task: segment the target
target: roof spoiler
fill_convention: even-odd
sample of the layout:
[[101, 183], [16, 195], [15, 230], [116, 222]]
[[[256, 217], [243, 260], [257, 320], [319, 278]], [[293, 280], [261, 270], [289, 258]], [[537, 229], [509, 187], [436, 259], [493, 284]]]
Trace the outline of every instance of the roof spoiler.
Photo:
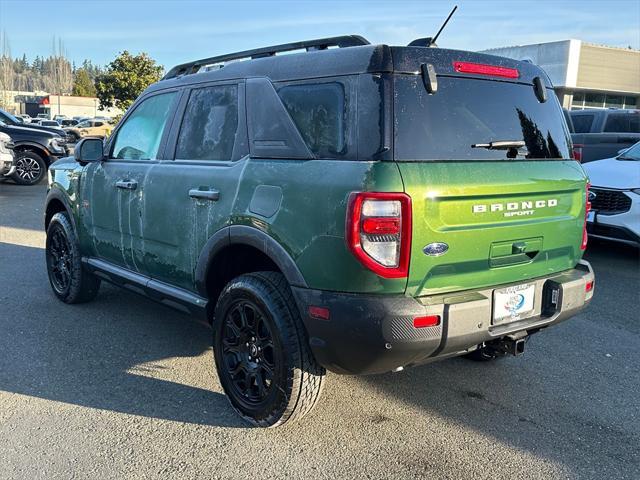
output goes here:
[[178, 65], [172, 68], [161, 80], [165, 80], [177, 77], [183, 75], [197, 73], [201, 68], [225, 62], [246, 59], [253, 59], [274, 56], [279, 53], [297, 50], [315, 51], [316, 50], [325, 50], [331, 47], [345, 48], [349, 47], [369, 45], [371, 43], [360, 35], [346, 35], [305, 41], [296, 42], [249, 50], [212, 57], [202, 59]]

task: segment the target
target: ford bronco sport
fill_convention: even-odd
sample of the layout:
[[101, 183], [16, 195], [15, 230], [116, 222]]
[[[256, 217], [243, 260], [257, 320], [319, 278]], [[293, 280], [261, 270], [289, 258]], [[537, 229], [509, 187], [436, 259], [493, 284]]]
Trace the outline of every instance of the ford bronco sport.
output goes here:
[[593, 296], [594, 276], [588, 263], [580, 259], [586, 246], [587, 179], [579, 163], [571, 158], [569, 132], [547, 75], [533, 64], [483, 54], [426, 47], [419, 40], [404, 48], [370, 44], [359, 36], [346, 36], [259, 49], [200, 60], [177, 66], [140, 96], [105, 143], [88, 137], [77, 145], [74, 158], [63, 159], [52, 165], [46, 207], [46, 263], [53, 292], [65, 303], [85, 302], [95, 297], [101, 281], [108, 281], [211, 321], [215, 362], [220, 381], [235, 411], [257, 426], [274, 426], [308, 413], [317, 402], [327, 369], [343, 374], [379, 374], [462, 354], [485, 360], [522, 352], [528, 337], [577, 313]]

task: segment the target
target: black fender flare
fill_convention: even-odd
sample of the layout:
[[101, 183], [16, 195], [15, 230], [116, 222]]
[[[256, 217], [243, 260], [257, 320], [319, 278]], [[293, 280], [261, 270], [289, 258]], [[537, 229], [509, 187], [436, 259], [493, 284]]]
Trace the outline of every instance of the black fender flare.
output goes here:
[[282, 272], [291, 286], [308, 288], [305, 280], [293, 259], [289, 254], [279, 243], [266, 233], [259, 229], [243, 225], [231, 225], [221, 229], [211, 236], [203, 248], [199, 256], [195, 271], [196, 288], [200, 294], [206, 298], [206, 283], [209, 269], [215, 256], [223, 249], [232, 245], [246, 245], [257, 249], [270, 258]]
[[60, 201], [63, 205], [67, 213], [73, 227], [74, 231], [77, 236], [78, 232], [74, 212], [70, 202], [66, 195], [62, 192], [54, 187], [55, 188], [51, 188], [47, 194], [45, 201], [44, 217], [44, 221], [45, 233], [47, 227], [46, 222], [46, 218], [48, 207], [52, 200]]
[[14, 150], [18, 150], [22, 147], [29, 147], [40, 152], [44, 153], [44, 159], [48, 166], [51, 162], [51, 155], [47, 148], [40, 144], [36, 142], [28, 141], [15, 141], [14, 144]]

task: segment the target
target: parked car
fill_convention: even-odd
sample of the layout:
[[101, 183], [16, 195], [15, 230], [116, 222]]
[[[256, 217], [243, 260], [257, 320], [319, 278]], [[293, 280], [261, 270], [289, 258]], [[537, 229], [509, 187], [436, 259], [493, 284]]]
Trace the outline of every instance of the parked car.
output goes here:
[[70, 137], [71, 141], [78, 141], [82, 138], [88, 136], [95, 136], [103, 138], [107, 137], [113, 129], [112, 125], [101, 120], [91, 119], [80, 122], [74, 126], [64, 128], [66, 134]]
[[15, 172], [15, 168], [13, 148], [14, 146], [10, 137], [6, 133], [0, 132], [0, 179], [4, 179], [11, 176]]
[[60, 128], [61, 126], [59, 122], [54, 120], [40, 120], [39, 125], [43, 126], [48, 127]]
[[36, 118], [41, 119], [50, 119], [50, 116], [48, 114], [40, 113], [41, 114], [37, 114]]
[[640, 110], [613, 109], [599, 110], [591, 109], [589, 110], [572, 110], [570, 113], [574, 131], [571, 136], [573, 144], [574, 157], [583, 163], [615, 156], [619, 150], [630, 147], [640, 140]]
[[65, 115], [58, 114], [54, 115], [53, 120], [59, 123], [63, 120], [65, 120], [69, 118]]
[[462, 354], [485, 360], [523, 352], [528, 336], [573, 316], [592, 300], [595, 275], [582, 257], [586, 246], [587, 176], [572, 158], [562, 111], [546, 73], [531, 63], [471, 52], [431, 48], [423, 38], [406, 47], [374, 46], [356, 35], [270, 47], [194, 61], [175, 67], [136, 100], [106, 142], [88, 137], [76, 144], [75, 155], [52, 164], [45, 213], [47, 271], [54, 294], [66, 304], [93, 300], [103, 279], [209, 320], [213, 327], [215, 365], [223, 388], [238, 414], [257, 426], [275, 426], [307, 414], [318, 401], [327, 369], [344, 374], [383, 373]]
[[60, 121], [60, 125], [63, 127], [71, 127], [76, 125], [79, 123], [78, 120], [72, 119], [64, 119]]
[[591, 162], [584, 166], [591, 182], [590, 199], [592, 207], [587, 220], [587, 228], [590, 236], [640, 246], [640, 142], [625, 150], [615, 157]]
[[8, 134], [14, 144], [15, 164], [16, 168], [11, 178], [17, 183], [23, 185], [30, 185], [38, 183], [43, 179], [50, 164], [69, 153], [66, 144], [65, 138], [53, 132], [41, 129], [32, 128], [31, 126], [9, 125], [0, 120], [0, 132]]
[[[61, 136], [65, 136], [66, 134], [62, 128], [56, 123], [55, 124], [43, 125], [40, 123], [45, 120], [39, 118], [33, 119], [29, 124], [25, 124], [14, 116], [3, 110], [0, 110], [0, 121], [1, 121], [8, 125], [15, 126], [24, 126], [29, 128], [51, 132]], [[48, 122], [52, 121], [46, 120]]]
[[32, 119], [31, 118], [28, 114], [19, 114], [15, 116], [18, 117], [22, 119], [23, 121], [23, 123], [30, 123]]

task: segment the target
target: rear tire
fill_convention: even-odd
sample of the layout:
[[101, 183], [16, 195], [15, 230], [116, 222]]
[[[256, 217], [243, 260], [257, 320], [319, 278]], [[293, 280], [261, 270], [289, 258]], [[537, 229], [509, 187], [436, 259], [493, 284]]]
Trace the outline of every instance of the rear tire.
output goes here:
[[100, 279], [83, 268], [78, 241], [71, 223], [66, 213], [59, 212], [53, 216], [47, 228], [46, 247], [46, 260], [48, 276], [53, 292], [59, 299], [68, 304], [83, 303], [93, 300], [99, 292]]
[[34, 185], [39, 183], [45, 176], [47, 169], [47, 165], [44, 159], [37, 153], [30, 151], [22, 151], [17, 154], [15, 162], [16, 170], [13, 174], [12, 177], [15, 182], [20, 185]]
[[312, 410], [320, 396], [326, 372], [316, 361], [310, 349], [298, 309], [287, 281], [279, 272], [257, 272], [236, 277], [225, 287], [216, 306], [214, 322], [214, 357], [220, 382], [233, 408], [246, 420], [255, 426], [274, 427], [302, 417]]

